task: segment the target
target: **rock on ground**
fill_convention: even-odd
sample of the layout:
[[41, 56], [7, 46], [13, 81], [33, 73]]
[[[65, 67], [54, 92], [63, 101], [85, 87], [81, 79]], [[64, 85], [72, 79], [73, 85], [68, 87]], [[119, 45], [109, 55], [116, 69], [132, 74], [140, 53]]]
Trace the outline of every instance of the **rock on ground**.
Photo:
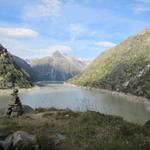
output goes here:
[[22, 106], [23, 108], [23, 114], [31, 114], [35, 113], [35, 110], [29, 106], [28, 105], [24, 105]]
[[37, 140], [37, 139], [35, 135], [32, 135], [26, 132], [22, 131], [18, 131], [10, 135], [5, 139], [0, 141], [0, 149], [3, 150], [19, 149], [24, 150], [28, 148], [36, 148], [37, 145], [38, 147]]

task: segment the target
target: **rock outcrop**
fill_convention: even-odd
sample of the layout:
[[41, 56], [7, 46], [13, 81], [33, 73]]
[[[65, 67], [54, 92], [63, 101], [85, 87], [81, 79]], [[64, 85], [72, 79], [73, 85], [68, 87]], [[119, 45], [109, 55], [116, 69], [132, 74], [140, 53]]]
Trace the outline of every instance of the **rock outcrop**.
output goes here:
[[24, 72], [24, 73], [32, 82], [34, 80], [34, 76], [32, 67], [24, 60], [21, 58], [17, 56], [13, 55], [12, 56], [13, 60], [15, 63], [16, 64], [20, 67], [22, 72]]

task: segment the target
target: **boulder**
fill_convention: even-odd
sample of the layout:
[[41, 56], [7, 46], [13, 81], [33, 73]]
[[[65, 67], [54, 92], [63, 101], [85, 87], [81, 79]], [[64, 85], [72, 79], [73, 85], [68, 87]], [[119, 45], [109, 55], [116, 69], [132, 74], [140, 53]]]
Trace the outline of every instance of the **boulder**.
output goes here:
[[27, 105], [23, 105], [22, 107], [23, 111], [23, 114], [34, 114], [35, 112], [35, 110], [31, 107]]
[[13, 109], [12, 114], [11, 112], [11, 117], [17, 117], [22, 115], [23, 113], [22, 106], [16, 105], [15, 106]]
[[38, 147], [37, 140], [37, 139], [35, 135], [32, 135], [26, 132], [22, 131], [18, 131], [10, 135], [6, 138], [5, 139], [0, 141], [0, 150], [7, 150], [16, 149], [25, 150], [36, 149], [37, 145]]
[[[35, 110], [31, 107], [27, 105], [22, 105], [21, 112], [18, 108], [13, 110], [10, 116], [11, 117], [17, 117], [21, 115], [31, 114], [35, 114]], [[0, 111], [0, 116], [5, 116], [3, 115], [6, 114], [7, 114], [7, 110], [5, 110], [5, 112], [5, 113], [4, 112], [4, 111], [1, 110]]]
[[12, 144], [8, 142], [4, 141], [0, 141], [0, 150], [11, 150], [11, 149], [12, 145], [11, 147]]
[[54, 144], [56, 146], [62, 143], [66, 138], [66, 136], [61, 134], [58, 134], [50, 136], [50, 139]]
[[4, 145], [6, 149], [7, 147], [10, 148], [10, 147], [14, 149], [19, 149], [24, 150], [28, 149], [28, 150], [32, 149], [36, 149], [37, 145], [38, 147], [36, 136], [23, 131], [18, 131], [10, 135], [6, 138], [4, 142], [6, 143]]
[[20, 142], [25, 142], [35, 144], [37, 142], [36, 137], [37, 136], [29, 134], [26, 132], [22, 131], [18, 131], [16, 132], [12, 135], [13, 137], [13, 144], [14, 146], [18, 144]]
[[0, 142], [0, 146], [1, 150], [11, 150], [13, 146], [13, 137], [11, 136], [7, 137], [5, 140], [1, 141]]
[[143, 125], [145, 126], [143, 127], [150, 128], [150, 120], [146, 121], [147, 122]]

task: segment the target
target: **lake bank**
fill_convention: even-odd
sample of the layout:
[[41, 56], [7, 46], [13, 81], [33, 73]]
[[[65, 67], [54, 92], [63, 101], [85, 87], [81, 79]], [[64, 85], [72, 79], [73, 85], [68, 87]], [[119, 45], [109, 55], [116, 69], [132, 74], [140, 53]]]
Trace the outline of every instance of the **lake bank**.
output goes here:
[[[134, 103], [128, 100], [127, 99], [126, 97], [122, 97], [108, 92], [99, 92], [98, 90], [92, 89], [94, 90], [89, 90], [82, 88], [70, 86], [63, 84], [46, 84], [37, 88], [27, 89], [19, 92], [19, 96], [23, 105], [28, 105], [35, 109], [41, 107], [45, 108], [54, 107], [58, 109], [64, 109], [68, 108], [74, 111], [78, 111], [83, 112], [89, 110], [102, 113], [105, 114], [119, 116], [124, 118], [124, 120], [135, 123], [143, 125], [147, 120], [150, 120], [150, 111], [148, 111], [143, 103]], [[9, 100], [11, 99], [11, 95], [9, 94], [3, 94], [4, 95], [0, 95], [0, 108], [6, 108], [8, 105]]]
[[77, 87], [82, 88], [88, 90], [94, 90], [99, 91], [105, 93], [107, 93], [118, 96], [125, 98], [129, 101], [135, 103], [139, 103], [144, 104], [144, 105], [149, 112], [150, 110], [150, 100], [146, 99], [148, 98], [143, 97], [139, 97], [128, 93], [126, 94], [122, 92], [113, 91], [105, 89], [101, 89], [93, 87], [89, 87], [81, 86], [73, 84], [67, 83], [65, 82], [64, 84], [74, 87]]
[[122, 118], [109, 115], [105, 115], [100, 113], [92, 112], [94, 111], [80, 112], [74, 112], [68, 109], [67, 110], [51, 108], [47, 109], [40, 108], [36, 110], [36, 114], [30, 114], [18, 117], [19, 118], [0, 118], [0, 133], [3, 135], [7, 135], [14, 132], [19, 131], [17, 130], [25, 131], [36, 136], [38, 140], [38, 144], [39, 150], [47, 150], [51, 149], [56, 150], [87, 150], [108, 150], [113, 149], [118, 150], [122, 149], [129, 150], [137, 149], [135, 150], [146, 150], [150, 148], [150, 128], [146, 126], [142, 126], [131, 123], [125, 122]]
[[[19, 89], [19, 92], [27, 92], [31, 91], [35, 89], [39, 89], [41, 88], [37, 85], [34, 86], [30, 88], [21, 88], [15, 87]], [[6, 94], [10, 95], [12, 93], [12, 89], [0, 89], [0, 95], [6, 95]]]

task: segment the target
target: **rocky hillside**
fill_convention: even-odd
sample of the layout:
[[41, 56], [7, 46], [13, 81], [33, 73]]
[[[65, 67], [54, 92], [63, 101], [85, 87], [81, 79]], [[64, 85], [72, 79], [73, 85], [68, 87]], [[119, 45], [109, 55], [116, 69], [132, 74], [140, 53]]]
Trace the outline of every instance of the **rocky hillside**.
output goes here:
[[12, 55], [14, 56], [12, 56], [14, 61], [21, 69], [28, 77], [29, 78], [33, 80], [34, 80], [34, 76], [32, 68], [26, 61], [19, 57]]
[[15, 85], [19, 87], [25, 88], [27, 87], [31, 87], [32, 85], [30, 76], [28, 75], [26, 71], [21, 68], [20, 67], [16, 62], [15, 60], [14, 62], [14, 56], [12, 56], [1, 44], [0, 46], [0, 88], [2, 89], [6, 88], [10, 88]]
[[82, 74], [70, 81], [72, 83], [85, 86], [90, 86], [100, 88], [108, 89], [112, 90], [121, 91], [126, 93], [130, 93], [138, 96], [142, 96], [146, 97], [150, 100], [150, 28], [149, 28], [141, 32], [134, 36], [130, 37], [126, 40], [117, 46], [113, 48], [107, 50], [96, 59]]
[[35, 76], [36, 81], [44, 81], [42, 80], [49, 81], [63, 81], [68, 79], [78, 74], [86, 67], [86, 63], [83, 62], [67, 55], [63, 54], [58, 51], [56, 51], [51, 57], [47, 57], [40, 59], [32, 60], [28, 61], [33, 69], [34, 73], [34, 78]]

